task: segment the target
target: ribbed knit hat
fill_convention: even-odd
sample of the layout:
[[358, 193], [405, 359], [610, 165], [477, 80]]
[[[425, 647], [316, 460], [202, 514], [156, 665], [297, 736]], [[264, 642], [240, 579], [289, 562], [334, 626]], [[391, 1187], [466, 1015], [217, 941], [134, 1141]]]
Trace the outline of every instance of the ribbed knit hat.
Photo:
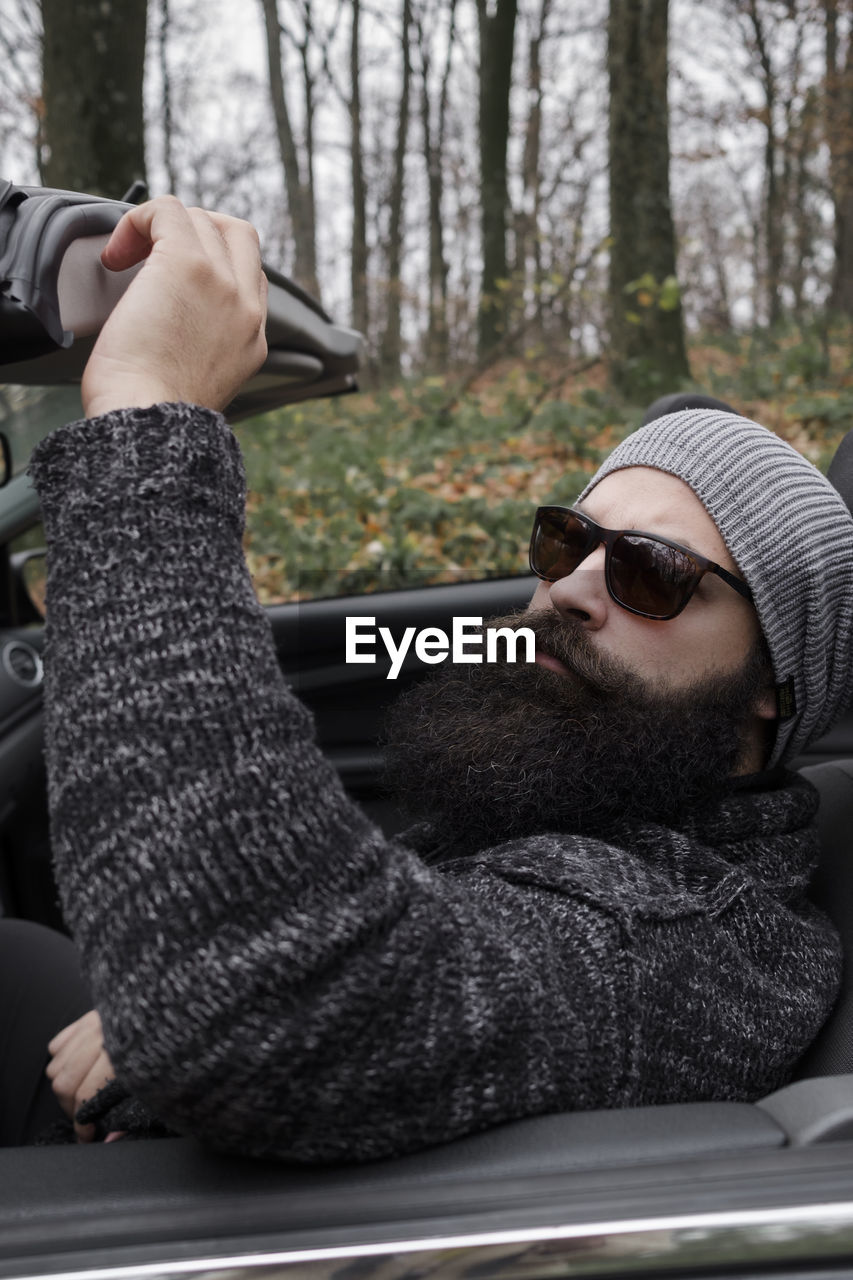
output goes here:
[[780, 717], [770, 765], [792, 757], [829, 728], [853, 697], [853, 516], [840, 495], [810, 462], [770, 430], [735, 414], [702, 409], [673, 413], [653, 421], [626, 438], [605, 461], [584, 490], [582, 498], [608, 473], [633, 466], [652, 467], [679, 477], [691, 487], [714, 520], [733, 559], [751, 589], [760, 624], [770, 650], [780, 698]]

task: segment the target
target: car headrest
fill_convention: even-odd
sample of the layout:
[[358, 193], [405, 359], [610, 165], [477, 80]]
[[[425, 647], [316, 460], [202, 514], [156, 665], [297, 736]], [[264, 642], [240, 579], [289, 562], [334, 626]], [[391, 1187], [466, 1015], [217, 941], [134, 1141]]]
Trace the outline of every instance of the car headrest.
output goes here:
[[849, 431], [843, 438], [838, 447], [827, 472], [827, 478], [844, 500], [848, 508], [853, 512], [853, 431]]
[[719, 411], [733, 413], [738, 412], [725, 402], [714, 397], [700, 393], [688, 392], [686, 393], [674, 393], [663, 396], [654, 401], [645, 412], [641, 425], [644, 426], [661, 417], [684, 410], [703, 409], [715, 409]]

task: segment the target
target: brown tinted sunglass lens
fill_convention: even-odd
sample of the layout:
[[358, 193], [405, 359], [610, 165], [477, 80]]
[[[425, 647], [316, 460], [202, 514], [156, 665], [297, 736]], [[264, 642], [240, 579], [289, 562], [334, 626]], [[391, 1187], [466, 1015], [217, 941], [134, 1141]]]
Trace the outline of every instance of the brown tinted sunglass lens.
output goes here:
[[556, 513], [544, 513], [538, 519], [532, 547], [532, 566], [535, 572], [547, 579], [555, 581], [573, 572], [587, 554], [589, 535], [587, 527], [575, 516]]
[[656, 540], [623, 534], [613, 545], [610, 566], [611, 588], [620, 601], [631, 608], [654, 617], [665, 618], [677, 613], [686, 601], [697, 575], [696, 566], [689, 557], [675, 548]]

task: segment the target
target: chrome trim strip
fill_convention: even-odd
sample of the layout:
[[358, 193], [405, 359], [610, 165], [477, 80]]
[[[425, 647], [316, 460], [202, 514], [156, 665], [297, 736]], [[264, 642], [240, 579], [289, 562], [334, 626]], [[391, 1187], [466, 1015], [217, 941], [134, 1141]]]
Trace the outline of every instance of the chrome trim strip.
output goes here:
[[205, 1276], [207, 1280], [271, 1280], [279, 1274], [311, 1280], [330, 1280], [355, 1260], [376, 1259], [375, 1268], [359, 1267], [359, 1279], [396, 1280], [427, 1274], [431, 1280], [462, 1280], [474, 1265], [479, 1275], [498, 1274], [502, 1280], [540, 1280], [544, 1276], [593, 1276], [625, 1269], [632, 1275], [654, 1276], [686, 1267], [762, 1262], [853, 1258], [853, 1200], [829, 1204], [605, 1221], [434, 1237], [406, 1238], [394, 1241], [200, 1258], [52, 1273], [51, 1280], [167, 1280], [171, 1277]]

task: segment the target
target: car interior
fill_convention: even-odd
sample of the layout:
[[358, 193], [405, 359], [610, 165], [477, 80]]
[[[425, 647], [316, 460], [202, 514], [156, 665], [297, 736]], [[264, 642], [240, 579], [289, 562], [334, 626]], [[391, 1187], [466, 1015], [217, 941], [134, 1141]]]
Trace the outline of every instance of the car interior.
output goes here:
[[[845, 955], [843, 987], [834, 1012], [787, 1086], [756, 1104], [715, 1102], [534, 1117], [398, 1160], [311, 1170], [220, 1155], [185, 1137], [94, 1146], [0, 1149], [0, 1277], [87, 1271], [124, 1263], [153, 1268], [201, 1257], [234, 1267], [250, 1253], [260, 1260], [273, 1252], [318, 1275], [353, 1266], [359, 1273], [385, 1262], [394, 1276], [435, 1270], [434, 1249], [444, 1250], [441, 1273], [464, 1269], [464, 1242], [513, 1236], [516, 1262], [494, 1267], [516, 1275], [550, 1274], [548, 1256], [560, 1274], [619, 1274], [626, 1255], [602, 1251], [602, 1267], [583, 1270], [608, 1222], [662, 1221], [688, 1215], [755, 1212], [769, 1205], [806, 1208], [849, 1199], [853, 1186], [853, 793], [853, 709], [794, 765], [819, 789], [822, 858], [811, 892], [841, 932]], [[96, 255], [126, 205], [68, 193], [0, 186], [0, 374], [8, 386], [0, 399], [0, 426], [11, 448], [11, 477], [0, 495], [0, 911], [62, 928], [52, 877], [42, 742], [43, 620], [28, 575], [42, 549], [20, 544], [39, 523], [38, 504], [22, 469], [32, 440], [67, 416], [93, 338], [128, 281], [103, 281]], [[383, 791], [380, 728], [385, 707], [425, 671], [411, 655], [393, 682], [380, 649], [376, 666], [345, 663], [344, 618], [368, 615], [397, 634], [406, 626], [450, 628], [454, 615], [502, 615], [527, 603], [536, 580], [521, 576], [268, 606], [268, 614], [283, 673], [315, 715], [318, 738], [350, 793], [389, 834], [404, 823]], [[361, 336], [338, 326], [292, 283], [271, 270], [270, 358], [228, 411], [233, 420], [294, 400], [353, 391], [364, 356]], [[575, 1272], [558, 1253], [519, 1254], [520, 1241], [553, 1241], [558, 1226], [564, 1239], [587, 1242]], [[853, 435], [840, 448], [830, 476], [842, 492], [853, 493]], [[22, 429], [12, 412], [18, 388], [46, 388]], [[490, 1269], [488, 1257], [478, 1254], [476, 1270]]]

